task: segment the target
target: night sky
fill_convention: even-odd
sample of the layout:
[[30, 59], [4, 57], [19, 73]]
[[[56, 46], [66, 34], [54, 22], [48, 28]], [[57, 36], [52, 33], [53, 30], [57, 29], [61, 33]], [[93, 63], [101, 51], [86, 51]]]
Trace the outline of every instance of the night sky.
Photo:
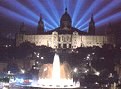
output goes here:
[[96, 26], [96, 32], [99, 33], [104, 32], [104, 31], [108, 26], [109, 23], [111, 23], [113, 28], [118, 29], [120, 29], [119, 28], [121, 24], [121, 0], [0, 0], [0, 31], [2, 35], [7, 35], [8, 37], [18, 32], [19, 32], [19, 28], [21, 23], [24, 22], [26, 26], [26, 31], [31, 33], [35, 33], [37, 28], [37, 25], [40, 15], [42, 16], [44, 22], [45, 28], [46, 31], [51, 30], [59, 26], [60, 24], [60, 19], [63, 14], [66, 7], [67, 7], [67, 10], [70, 15], [72, 19], [72, 26], [77, 28], [81, 30], [82, 31], [87, 31], [88, 27], [88, 25], [91, 15], [93, 14]]

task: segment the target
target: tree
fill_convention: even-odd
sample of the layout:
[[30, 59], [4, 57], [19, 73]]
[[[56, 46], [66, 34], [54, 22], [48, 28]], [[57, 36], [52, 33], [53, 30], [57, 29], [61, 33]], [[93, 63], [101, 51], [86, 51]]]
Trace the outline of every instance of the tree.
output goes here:
[[18, 47], [16, 49], [16, 58], [20, 59], [24, 59], [31, 56], [34, 50], [35, 44], [33, 44], [29, 42], [25, 42], [23, 43]]
[[18, 73], [20, 71], [18, 65], [15, 63], [9, 63], [7, 66], [7, 72], [10, 71], [10, 73]]

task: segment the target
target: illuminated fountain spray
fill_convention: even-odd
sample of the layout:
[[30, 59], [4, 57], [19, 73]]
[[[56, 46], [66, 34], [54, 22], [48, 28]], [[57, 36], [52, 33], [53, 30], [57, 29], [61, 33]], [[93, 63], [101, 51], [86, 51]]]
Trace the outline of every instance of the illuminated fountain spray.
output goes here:
[[66, 62], [65, 62], [62, 64], [60, 64], [60, 62], [59, 55], [57, 54], [55, 54], [53, 62], [53, 64], [44, 64], [41, 68], [39, 72], [39, 78], [37, 87], [38, 86], [42, 88], [76, 88], [80, 87], [80, 86], [79, 82], [75, 83], [74, 84], [73, 79], [71, 75], [71, 69], [70, 65]]
[[55, 53], [53, 64], [52, 77], [53, 82], [55, 82], [56, 83], [59, 79], [60, 81], [60, 60], [58, 55], [56, 54]]

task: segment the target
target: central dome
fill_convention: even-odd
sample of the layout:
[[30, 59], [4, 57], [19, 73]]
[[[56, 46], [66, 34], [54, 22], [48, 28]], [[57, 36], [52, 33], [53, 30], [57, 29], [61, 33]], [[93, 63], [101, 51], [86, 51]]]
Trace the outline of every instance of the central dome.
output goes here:
[[65, 13], [62, 15], [61, 20], [62, 21], [70, 21], [71, 23], [71, 18], [67, 11], [67, 7], [65, 10]]
[[60, 22], [60, 27], [66, 27], [70, 28], [71, 26], [72, 21], [70, 16], [67, 11], [67, 7], [65, 10], [65, 12], [62, 16]]

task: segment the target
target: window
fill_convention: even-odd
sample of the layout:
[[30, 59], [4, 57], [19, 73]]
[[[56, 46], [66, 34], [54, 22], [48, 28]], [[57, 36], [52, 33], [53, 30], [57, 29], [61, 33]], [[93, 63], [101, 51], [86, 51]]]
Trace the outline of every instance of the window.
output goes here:
[[58, 41], [60, 42], [60, 37], [58, 37]]
[[71, 44], [69, 44], [69, 48], [71, 48]]
[[63, 48], [67, 48], [67, 45], [65, 44], [63, 44]]
[[57, 45], [60, 47], [58, 48], [61, 48], [61, 44]]

